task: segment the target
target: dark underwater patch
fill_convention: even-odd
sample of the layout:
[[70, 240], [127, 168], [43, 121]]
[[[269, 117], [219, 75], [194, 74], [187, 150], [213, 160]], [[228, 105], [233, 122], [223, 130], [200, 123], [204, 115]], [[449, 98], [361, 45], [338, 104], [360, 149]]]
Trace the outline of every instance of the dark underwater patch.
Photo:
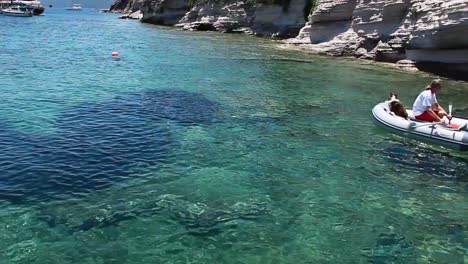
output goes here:
[[136, 201], [117, 203], [119, 204], [105, 203], [103, 206], [91, 208], [85, 212], [78, 210], [71, 210], [64, 215], [62, 210], [56, 211], [57, 208], [45, 208], [38, 217], [38, 219], [47, 223], [49, 227], [53, 228], [59, 225], [63, 226], [69, 233], [84, 232], [100, 228], [105, 228], [113, 226], [118, 226], [126, 221], [148, 217], [153, 217], [159, 215], [165, 218], [169, 218], [180, 224], [186, 228], [188, 234], [195, 236], [208, 236], [218, 234], [227, 228], [234, 228], [243, 221], [255, 221], [269, 213], [270, 210], [265, 202], [251, 200], [246, 202], [238, 202], [232, 205], [219, 208], [210, 207], [202, 203], [193, 203], [180, 196], [169, 194], [160, 195], [155, 197], [149, 194], [144, 199]]
[[39, 201], [71, 195], [85, 194], [93, 191], [107, 188], [114, 183], [126, 180], [133, 174], [146, 167], [155, 166], [171, 158], [171, 151], [177, 144], [172, 135], [173, 129], [178, 126], [209, 125], [214, 119], [214, 115], [220, 106], [199, 94], [182, 91], [151, 91], [142, 93], [126, 95], [109, 101], [84, 104], [65, 109], [56, 122], [56, 134], [49, 136], [40, 136], [24, 133], [7, 126], [5, 122], [0, 122], [0, 199], [6, 199], [14, 202]]
[[447, 154], [435, 151], [429, 149], [416, 147], [408, 144], [393, 142], [388, 142], [388, 146], [382, 150], [382, 154], [389, 163], [405, 166], [406, 167], [431, 176], [432, 177], [437, 177], [462, 180], [468, 180], [467, 176], [468, 174], [468, 167], [466, 161], [461, 158], [454, 157]]
[[381, 233], [378, 237], [374, 248], [367, 248], [362, 250], [363, 255], [367, 258], [368, 262], [373, 264], [396, 263], [417, 263], [415, 256], [413, 243], [407, 239], [405, 237], [395, 233]]

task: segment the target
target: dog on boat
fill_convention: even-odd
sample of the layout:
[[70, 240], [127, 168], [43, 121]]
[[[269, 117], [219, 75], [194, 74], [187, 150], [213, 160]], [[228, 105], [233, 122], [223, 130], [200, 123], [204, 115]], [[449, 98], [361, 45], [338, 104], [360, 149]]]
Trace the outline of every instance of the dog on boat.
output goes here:
[[405, 108], [398, 98], [398, 94], [392, 93], [390, 93], [389, 101], [388, 102], [390, 109], [390, 111], [394, 113], [396, 115], [402, 117], [406, 119], [408, 118], [408, 114]]

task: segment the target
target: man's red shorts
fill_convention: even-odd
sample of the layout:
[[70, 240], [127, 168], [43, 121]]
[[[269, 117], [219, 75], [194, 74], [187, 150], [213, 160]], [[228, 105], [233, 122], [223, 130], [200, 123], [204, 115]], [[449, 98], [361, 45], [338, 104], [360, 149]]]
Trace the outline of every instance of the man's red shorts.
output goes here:
[[[435, 122], [436, 120], [435, 118], [430, 115], [426, 110], [424, 113], [418, 116], [415, 116], [416, 119], [430, 122]], [[439, 112], [437, 111], [433, 111], [437, 114]]]

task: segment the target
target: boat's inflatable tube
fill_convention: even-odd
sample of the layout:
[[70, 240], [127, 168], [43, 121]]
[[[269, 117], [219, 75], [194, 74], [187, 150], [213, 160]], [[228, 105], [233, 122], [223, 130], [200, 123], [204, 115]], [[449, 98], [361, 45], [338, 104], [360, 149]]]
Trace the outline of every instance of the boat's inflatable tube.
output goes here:
[[391, 112], [389, 106], [389, 102], [383, 102], [378, 104], [373, 108], [372, 113], [376, 123], [385, 129], [397, 134], [407, 137], [459, 150], [466, 151], [468, 150], [468, 119], [452, 117], [451, 123], [459, 125], [459, 129], [454, 129], [440, 123], [432, 123], [411, 119], [412, 115], [412, 110], [407, 110], [410, 118], [406, 119], [398, 116]]

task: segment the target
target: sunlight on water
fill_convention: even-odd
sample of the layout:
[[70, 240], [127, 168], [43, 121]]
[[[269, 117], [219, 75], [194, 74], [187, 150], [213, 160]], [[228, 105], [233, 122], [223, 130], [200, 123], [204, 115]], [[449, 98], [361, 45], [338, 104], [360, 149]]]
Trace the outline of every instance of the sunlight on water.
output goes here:
[[[462, 153], [402, 138], [378, 129], [373, 123], [370, 111], [375, 104], [386, 99], [390, 91], [397, 92], [406, 106], [431, 79], [429, 75], [404, 73], [363, 62], [309, 55], [279, 49], [273, 41], [237, 35], [180, 31], [118, 19], [115, 15], [87, 11], [71, 14], [61, 10], [47, 10], [45, 16], [28, 19], [0, 16], [4, 28], [0, 33], [0, 89], [2, 93], [0, 114], [0, 263], [365, 263], [466, 263], [466, 231], [468, 156]], [[446, 80], [438, 101], [453, 103], [455, 115], [468, 115], [468, 84]], [[111, 56], [113, 50], [120, 53], [119, 60]]]

